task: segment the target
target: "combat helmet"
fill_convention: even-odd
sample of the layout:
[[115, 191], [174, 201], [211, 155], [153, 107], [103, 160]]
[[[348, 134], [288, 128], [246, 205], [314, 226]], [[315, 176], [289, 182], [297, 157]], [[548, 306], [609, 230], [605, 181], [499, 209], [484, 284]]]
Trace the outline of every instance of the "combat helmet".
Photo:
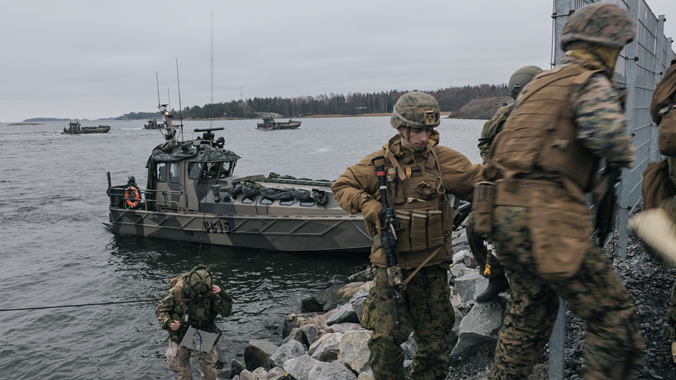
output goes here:
[[538, 74], [544, 70], [536, 66], [531, 66], [522, 67], [515, 71], [510, 78], [508, 85], [509, 95], [514, 99], [516, 99], [523, 88]]
[[198, 265], [187, 274], [184, 277], [184, 285], [189, 296], [192, 297], [205, 297], [209, 296], [212, 289], [212, 274], [205, 265]]
[[406, 127], [425, 129], [432, 129], [440, 124], [440, 111], [438, 103], [433, 96], [420, 92], [410, 92], [401, 96], [397, 101], [394, 107], [390, 122], [393, 128]]
[[584, 42], [594, 45], [599, 45], [614, 48], [621, 48], [630, 42], [634, 40], [637, 30], [632, 18], [630, 14], [624, 9], [614, 4], [606, 3], [595, 3], [583, 7], [574, 12], [567, 21], [563, 29], [560, 44], [562, 49], [566, 51], [571, 44], [577, 42]]

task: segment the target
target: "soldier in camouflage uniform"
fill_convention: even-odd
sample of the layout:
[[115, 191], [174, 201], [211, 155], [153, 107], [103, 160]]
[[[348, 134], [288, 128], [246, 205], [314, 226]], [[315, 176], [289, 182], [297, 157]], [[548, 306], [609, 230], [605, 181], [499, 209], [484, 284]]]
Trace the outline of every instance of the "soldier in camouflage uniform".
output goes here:
[[[490, 243], [491, 239], [476, 233], [474, 229], [475, 223], [474, 212], [468, 215], [466, 222], [466, 233], [472, 254], [480, 267], [480, 274], [490, 280], [486, 289], [476, 297], [476, 301], [480, 303], [490, 302], [497, 298], [500, 293], [508, 289], [509, 285], [503, 268], [495, 256], [490, 252], [484, 242]], [[511, 103], [498, 109], [493, 118], [484, 124], [478, 146], [482, 158], [485, 162], [493, 141], [502, 128], [515, 106], [515, 103]], [[543, 71], [538, 66], [525, 66], [515, 71], [510, 78], [508, 85], [509, 94], [515, 101], [521, 91], [532, 79], [536, 75]]]
[[586, 322], [585, 347], [586, 379], [632, 379], [643, 361], [644, 350], [633, 298], [622, 284], [600, 248], [591, 243], [591, 213], [585, 202], [585, 194], [595, 186], [601, 156], [611, 165], [628, 168], [633, 160], [632, 141], [626, 130], [626, 118], [611, 80], [621, 48], [635, 38], [636, 28], [628, 12], [613, 4], [596, 3], [581, 8], [570, 16], [563, 30], [561, 46], [567, 53], [560, 65], [535, 77], [519, 96], [516, 106], [493, 145], [486, 166], [487, 178], [496, 179], [492, 233], [499, 261], [504, 267], [510, 283], [512, 300], [508, 304], [488, 379], [526, 379], [546, 343], [554, 326], [560, 296], [566, 301], [570, 309]]
[[[194, 353], [201, 371], [201, 379], [216, 380], [217, 376], [215, 365], [218, 358], [216, 344], [221, 335], [221, 330], [215, 325], [215, 320], [218, 315], [230, 316], [232, 312], [232, 300], [229, 294], [218, 286], [212, 283], [211, 272], [203, 265], [199, 265], [183, 276], [178, 281], [161, 301], [155, 311], [156, 316], [162, 327], [169, 332], [170, 343], [166, 354], [168, 366], [171, 371], [176, 372], [178, 380], [191, 380], [190, 355]], [[200, 330], [217, 333], [218, 337], [210, 352], [189, 349], [180, 344], [189, 326]]]
[[[644, 241], [647, 246], [665, 255], [664, 248], [669, 246], [672, 250], [676, 245], [676, 195], [662, 201], [658, 208], [646, 209], [631, 219], [628, 226], [631, 231]], [[664, 77], [656, 87], [651, 104], [650, 111], [654, 122], [662, 128], [673, 123], [674, 117], [672, 113], [676, 113], [676, 77], [676, 58], [671, 61], [671, 65], [668, 69]], [[668, 334], [673, 361], [676, 362], [676, 282], [671, 293], [670, 306], [667, 312]], [[661, 144], [665, 144], [666, 152], [660, 152], [666, 155], [669, 179], [676, 189], [676, 156], [671, 155], [673, 147], [663, 141], [664, 136], [660, 133], [658, 145], [662, 151]], [[670, 121], [662, 125], [663, 118]], [[676, 257], [671, 260], [676, 262]]]
[[[404, 380], [404, 353], [401, 346], [413, 331], [418, 348], [414, 356], [410, 379], [415, 380], [446, 379], [450, 349], [445, 339], [455, 323], [447, 276], [448, 266], [452, 259], [452, 243], [453, 218], [447, 194], [452, 193], [461, 199], [472, 200], [474, 184], [483, 178], [481, 165], [474, 165], [464, 156], [450, 148], [439, 146], [439, 133], [433, 129], [440, 124], [439, 105], [432, 96], [417, 91], [402, 95], [395, 105], [390, 123], [398, 132], [385, 146], [347, 169], [331, 187], [334, 197], [342, 208], [351, 213], [362, 212], [370, 233], [374, 238], [370, 259], [375, 271], [375, 277], [365, 304], [362, 325], [374, 332], [368, 343], [371, 354], [370, 361], [375, 380]], [[397, 217], [397, 238], [396, 257], [407, 283], [396, 301], [388, 284], [384, 251], [380, 244], [381, 222], [379, 215], [381, 208], [381, 195], [372, 159], [383, 156], [387, 175], [386, 195], [389, 207], [393, 207]], [[394, 309], [398, 310], [400, 329], [395, 328]]]

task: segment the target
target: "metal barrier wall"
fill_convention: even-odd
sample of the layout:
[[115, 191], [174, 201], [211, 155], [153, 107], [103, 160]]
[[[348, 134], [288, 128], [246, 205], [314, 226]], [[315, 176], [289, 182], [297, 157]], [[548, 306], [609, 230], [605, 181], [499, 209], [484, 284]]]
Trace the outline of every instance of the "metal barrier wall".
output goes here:
[[[620, 186], [620, 205], [617, 225], [618, 241], [618, 256], [623, 259], [627, 257], [628, 232], [626, 227], [630, 215], [641, 201], [642, 174], [648, 163], [660, 160], [660, 155], [657, 144], [658, 127], [652, 122], [649, 109], [654, 90], [675, 55], [672, 46], [673, 40], [664, 36], [664, 24], [666, 20], [663, 15], [656, 17], [644, 0], [608, 0], [604, 1], [584, 0], [554, 0], [552, 50], [552, 67], [563, 58], [564, 53], [559, 46], [560, 37], [568, 16], [581, 7], [597, 2], [613, 3], [628, 10], [633, 17], [637, 28], [637, 35], [635, 40], [623, 48], [616, 66], [615, 81], [628, 89], [628, 98], [625, 106], [628, 123], [628, 130], [632, 133], [636, 160], [632, 169], [623, 170]], [[564, 376], [565, 338], [565, 302], [561, 299], [555, 327], [550, 338], [549, 380], [562, 380]]]

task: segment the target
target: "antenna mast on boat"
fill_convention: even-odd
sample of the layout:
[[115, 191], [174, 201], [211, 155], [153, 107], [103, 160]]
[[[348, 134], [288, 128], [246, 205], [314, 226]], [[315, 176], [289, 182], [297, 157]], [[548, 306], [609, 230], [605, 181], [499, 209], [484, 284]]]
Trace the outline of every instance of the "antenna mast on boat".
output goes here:
[[213, 99], [214, 85], [214, 30], [213, 26], [214, 14], [210, 13], [211, 38], [211, 94], [210, 103], [211, 107], [210, 108], [211, 112], [210, 123], [210, 128], [212, 128], [213, 118], [214, 103]]
[[178, 64], [178, 59], [176, 58], [177, 78], [178, 89], [179, 103], [179, 111], [180, 121], [181, 137], [181, 141], [183, 141], [183, 125], [182, 120], [183, 122], [182, 115], [182, 107], [181, 103], [180, 86], [180, 82]]
[[156, 79], [157, 87], [158, 103], [158, 108], [161, 105], [159, 89], [159, 83], [158, 74], [156, 70]]
[[168, 106], [169, 110], [172, 110], [170, 98], [170, 94], [169, 87], [167, 88], [168, 98]]

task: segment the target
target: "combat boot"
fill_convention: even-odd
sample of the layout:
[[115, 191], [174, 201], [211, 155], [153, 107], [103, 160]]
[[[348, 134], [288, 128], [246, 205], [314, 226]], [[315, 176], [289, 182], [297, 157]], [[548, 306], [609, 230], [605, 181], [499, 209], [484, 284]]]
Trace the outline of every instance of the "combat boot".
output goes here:
[[500, 293], [509, 289], [509, 283], [505, 274], [495, 277], [489, 278], [489, 283], [485, 291], [480, 294], [476, 297], [476, 302], [481, 303], [487, 303], [492, 301], [496, 299]]
[[672, 265], [676, 265], [676, 226], [672, 221], [664, 210], [659, 209], [650, 209], [636, 215], [629, 220], [628, 228], [631, 232], [642, 240], [654, 252], [649, 251], [657, 256], [668, 264]]

